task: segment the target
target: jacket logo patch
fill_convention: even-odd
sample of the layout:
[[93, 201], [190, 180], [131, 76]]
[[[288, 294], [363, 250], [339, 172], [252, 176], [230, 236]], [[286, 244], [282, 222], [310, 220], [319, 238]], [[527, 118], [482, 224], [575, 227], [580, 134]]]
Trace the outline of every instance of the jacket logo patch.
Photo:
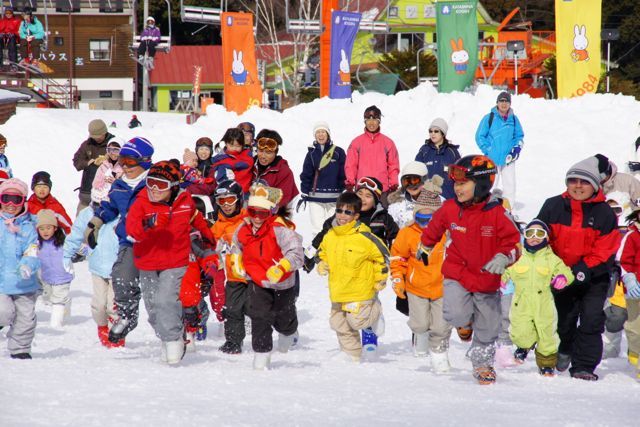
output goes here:
[[484, 237], [493, 237], [495, 234], [495, 227], [493, 226], [481, 226], [480, 231], [481, 236]]
[[467, 230], [466, 227], [464, 227], [460, 226], [455, 223], [452, 223], [450, 227], [452, 231], [457, 231], [462, 233], [466, 233]]

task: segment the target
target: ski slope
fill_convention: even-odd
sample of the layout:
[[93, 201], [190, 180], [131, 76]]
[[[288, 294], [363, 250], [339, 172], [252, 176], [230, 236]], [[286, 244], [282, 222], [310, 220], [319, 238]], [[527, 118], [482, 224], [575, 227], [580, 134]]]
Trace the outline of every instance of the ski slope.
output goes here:
[[[97, 426], [112, 425], [143, 426], [366, 425], [491, 425], [636, 426], [640, 411], [640, 387], [624, 357], [605, 360], [596, 371], [601, 379], [596, 384], [572, 379], [566, 373], [554, 378], [540, 377], [531, 354], [524, 366], [498, 371], [498, 382], [494, 386], [479, 387], [472, 378], [470, 362], [463, 357], [468, 346], [452, 335], [450, 354], [452, 369], [446, 376], [431, 373], [427, 359], [413, 358], [406, 318], [394, 310], [395, 296], [390, 288], [380, 293], [388, 329], [379, 346], [380, 359], [377, 363], [355, 364], [341, 359], [335, 334], [329, 327], [330, 306], [325, 278], [303, 272], [298, 309], [301, 337], [297, 348], [287, 354], [274, 353], [269, 372], [253, 372], [250, 337], [246, 337], [243, 355], [225, 355], [216, 350], [225, 340], [216, 334], [217, 324], [209, 320], [209, 337], [176, 368], [160, 362], [160, 344], [148, 323], [142, 303], [139, 327], [128, 336], [126, 348], [108, 350], [100, 346], [89, 307], [92, 287], [86, 263], [76, 265], [76, 278], [72, 284], [72, 317], [63, 331], [48, 328], [49, 308], [37, 302], [38, 324], [30, 361], [11, 360], [6, 349], [6, 329], [0, 332], [0, 426]], [[209, 135], [216, 142], [228, 128], [242, 121], [251, 121], [259, 128], [277, 129], [285, 139], [281, 152], [298, 177], [316, 120], [330, 123], [332, 139], [346, 150], [351, 139], [363, 131], [362, 111], [373, 103], [383, 110], [382, 131], [397, 143], [402, 165], [413, 159], [426, 136], [430, 121], [440, 116], [449, 122], [449, 137], [464, 156], [478, 151], [473, 138], [479, 120], [494, 106], [498, 92], [482, 85], [475, 93], [440, 94], [427, 83], [415, 89], [390, 96], [375, 94], [354, 94], [354, 101], [322, 99], [281, 112], [252, 109], [240, 117], [217, 106], [209, 107], [207, 116], [188, 126], [183, 115], [136, 112], [144, 127], [132, 130], [126, 127], [132, 113], [117, 111], [67, 111], [18, 108], [18, 114], [0, 128], [9, 143], [6, 153], [16, 176], [28, 182], [35, 171], [48, 170], [53, 178], [53, 193], [74, 217], [81, 174], [72, 167], [71, 157], [87, 135], [87, 123], [96, 117], [119, 126], [109, 131], [124, 139], [139, 135], [150, 139], [156, 148], [155, 160], [181, 156], [185, 147], [193, 148], [196, 138]], [[564, 172], [575, 162], [601, 151], [625, 170], [626, 161], [635, 160], [633, 143], [640, 134], [640, 102], [620, 95], [590, 95], [579, 99], [552, 101], [515, 96], [512, 105], [525, 131], [525, 146], [517, 166], [518, 216], [526, 221], [534, 217], [545, 199], [564, 190]], [[311, 241], [307, 211], [294, 216], [306, 245]]]

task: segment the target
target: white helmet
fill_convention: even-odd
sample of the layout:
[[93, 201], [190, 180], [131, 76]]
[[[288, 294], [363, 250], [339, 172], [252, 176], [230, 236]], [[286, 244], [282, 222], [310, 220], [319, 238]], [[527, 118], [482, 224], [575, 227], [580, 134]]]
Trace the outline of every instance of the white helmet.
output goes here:
[[401, 177], [408, 175], [416, 175], [421, 177], [425, 177], [428, 175], [428, 171], [426, 165], [422, 162], [417, 161], [413, 161], [406, 164], [402, 169], [400, 176]]

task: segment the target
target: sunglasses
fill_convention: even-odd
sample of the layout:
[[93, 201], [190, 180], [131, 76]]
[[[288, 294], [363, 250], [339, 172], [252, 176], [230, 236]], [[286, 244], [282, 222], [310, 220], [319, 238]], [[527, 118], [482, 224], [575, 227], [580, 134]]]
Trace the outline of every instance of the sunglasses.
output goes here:
[[375, 182], [371, 179], [367, 177], [362, 177], [357, 183], [356, 188], [366, 188], [379, 196], [382, 192], [381, 188], [379, 188], [376, 182]]
[[425, 225], [429, 223], [432, 218], [433, 214], [417, 213], [415, 215], [415, 221], [420, 225], [424, 227]]
[[524, 230], [524, 235], [526, 239], [536, 238], [543, 239], [548, 237], [548, 234], [546, 230], [539, 228], [529, 228]]
[[146, 177], [146, 185], [148, 189], [159, 191], [167, 191], [172, 187], [179, 184], [176, 182], [172, 182], [168, 180], [154, 177]]
[[3, 194], [1, 195], [0, 196], [0, 202], [1, 204], [5, 204], [17, 206], [23, 205], [25, 201], [25, 197], [21, 195], [15, 194]]
[[257, 146], [259, 150], [262, 150], [271, 152], [275, 152], [278, 147], [278, 142], [271, 138], [263, 137], [264, 138], [260, 138], [257, 142]]
[[503, 103], [510, 103], [510, 101], [506, 99], [501, 99], [499, 100], [498, 101], [498, 102]]
[[232, 205], [236, 203], [238, 199], [237, 196], [233, 195], [223, 195], [225, 196], [220, 196], [215, 199], [217, 205], [221, 206], [228, 205]]
[[353, 210], [348, 209], [336, 208], [335, 211], [336, 214], [343, 214], [349, 216], [354, 216], [356, 212]]
[[121, 148], [114, 147], [111, 147], [107, 148], [107, 153], [112, 154], [119, 154], [121, 150]]
[[438, 129], [429, 129], [428, 133], [429, 132], [431, 134], [437, 134], [442, 132]]
[[121, 166], [126, 167], [134, 167], [139, 166], [139, 165], [143, 160], [141, 159], [129, 157], [119, 157], [118, 162]]
[[467, 168], [459, 165], [449, 165], [448, 170], [449, 178], [455, 182], [463, 182], [469, 179], [467, 175], [469, 171]]
[[271, 211], [266, 209], [259, 208], [253, 207], [248, 207], [247, 210], [248, 215], [253, 218], [260, 219], [267, 219], [270, 215], [271, 217]]
[[365, 122], [367, 120], [380, 120], [380, 117], [374, 114], [367, 114], [369, 115], [365, 115], [364, 118]]
[[416, 186], [422, 183], [422, 177], [415, 175], [410, 175], [402, 177], [401, 182], [402, 186], [405, 187], [409, 187]]

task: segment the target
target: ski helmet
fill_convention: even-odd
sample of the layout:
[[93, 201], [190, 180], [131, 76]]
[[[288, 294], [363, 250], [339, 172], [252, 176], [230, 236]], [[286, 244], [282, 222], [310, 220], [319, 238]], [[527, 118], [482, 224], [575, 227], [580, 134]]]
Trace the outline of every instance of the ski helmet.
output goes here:
[[243, 190], [241, 186], [235, 181], [231, 180], [227, 180], [220, 183], [217, 187], [214, 192], [213, 197], [216, 201], [214, 209], [219, 212], [226, 216], [217, 203], [218, 199], [226, 197], [235, 196], [237, 200], [234, 211], [228, 216], [233, 217], [239, 213], [243, 205]]
[[495, 164], [489, 157], [482, 155], [469, 155], [461, 158], [454, 164], [449, 166], [449, 177], [455, 182], [465, 181], [470, 180], [475, 182], [474, 198], [481, 200], [487, 197], [495, 180], [495, 176], [497, 172], [497, 168]]

